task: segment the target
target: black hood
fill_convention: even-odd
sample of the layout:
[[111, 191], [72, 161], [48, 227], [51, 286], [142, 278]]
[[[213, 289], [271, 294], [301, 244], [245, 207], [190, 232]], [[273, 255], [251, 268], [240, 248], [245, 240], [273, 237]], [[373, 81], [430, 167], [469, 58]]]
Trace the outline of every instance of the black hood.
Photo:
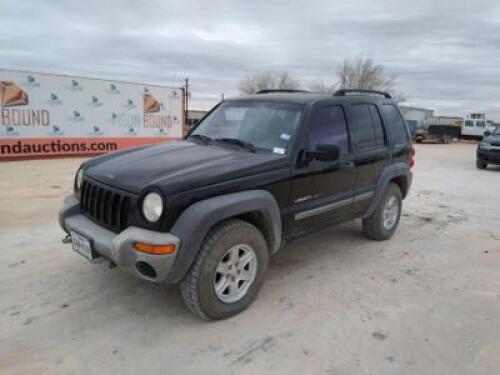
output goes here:
[[494, 146], [500, 146], [500, 135], [496, 134], [495, 134], [483, 138], [483, 142], [486, 142], [491, 144]]
[[138, 193], [147, 188], [157, 187], [166, 194], [188, 190], [209, 184], [213, 184], [227, 180], [269, 171], [283, 165], [286, 160], [286, 156], [269, 153], [253, 153], [246, 150], [230, 146], [215, 144], [206, 145], [188, 141], [178, 141], [116, 152], [93, 159], [84, 164], [85, 174], [91, 178], [106, 184], [134, 193]]

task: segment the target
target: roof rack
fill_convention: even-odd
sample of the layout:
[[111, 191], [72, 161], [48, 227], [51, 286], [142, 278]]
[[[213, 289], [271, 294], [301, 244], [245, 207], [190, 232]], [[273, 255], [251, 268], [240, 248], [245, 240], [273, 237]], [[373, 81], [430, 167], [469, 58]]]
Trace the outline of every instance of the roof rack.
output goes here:
[[390, 99], [393, 97], [387, 92], [376, 90], [356, 89], [341, 89], [336, 91], [333, 95], [334, 96], [346, 96], [350, 94], [354, 94], [353, 95], [358, 94], [379, 95], [383, 96], [386, 98]]
[[279, 93], [308, 93], [311, 91], [303, 90], [284, 89], [264, 89], [266, 90], [261, 90], [256, 93], [256, 94], [260, 94]]

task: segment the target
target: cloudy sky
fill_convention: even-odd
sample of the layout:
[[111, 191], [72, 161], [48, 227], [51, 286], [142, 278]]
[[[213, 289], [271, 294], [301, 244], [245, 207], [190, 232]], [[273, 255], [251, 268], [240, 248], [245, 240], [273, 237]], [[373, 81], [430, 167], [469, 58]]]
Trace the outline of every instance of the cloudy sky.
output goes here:
[[184, 77], [189, 77], [192, 83], [192, 105], [201, 108], [214, 105], [222, 92], [227, 96], [237, 95], [237, 83], [243, 77], [256, 71], [287, 70], [306, 88], [314, 81], [336, 82], [336, 66], [342, 59], [366, 56], [385, 66], [389, 73], [398, 75], [398, 89], [408, 95], [410, 104], [431, 108], [444, 115], [461, 115], [473, 111], [486, 112], [490, 118], [500, 121], [500, 0], [384, 0], [319, 1], [243, 0], [218, 1], [214, 0], [155, 1], [107, 0], [0, 0], [0, 67], [23, 70], [70, 74], [179, 86]]

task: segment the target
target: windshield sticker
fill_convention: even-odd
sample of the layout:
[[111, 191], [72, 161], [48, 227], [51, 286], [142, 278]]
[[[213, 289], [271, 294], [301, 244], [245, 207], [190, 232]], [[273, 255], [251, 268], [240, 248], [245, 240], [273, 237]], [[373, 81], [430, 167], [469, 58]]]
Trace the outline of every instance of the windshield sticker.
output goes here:
[[283, 155], [285, 154], [285, 150], [284, 148], [274, 147], [273, 149], [273, 153]]
[[285, 133], [281, 133], [280, 138], [282, 140], [289, 141], [291, 137], [289, 134]]

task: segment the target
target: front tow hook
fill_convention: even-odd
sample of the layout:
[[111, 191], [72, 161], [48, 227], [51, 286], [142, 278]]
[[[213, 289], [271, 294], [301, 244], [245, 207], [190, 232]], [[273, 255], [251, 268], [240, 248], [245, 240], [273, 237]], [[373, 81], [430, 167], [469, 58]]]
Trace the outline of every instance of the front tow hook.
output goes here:
[[62, 239], [62, 243], [64, 244], [68, 244], [72, 242], [71, 236], [69, 234], [67, 235]]

